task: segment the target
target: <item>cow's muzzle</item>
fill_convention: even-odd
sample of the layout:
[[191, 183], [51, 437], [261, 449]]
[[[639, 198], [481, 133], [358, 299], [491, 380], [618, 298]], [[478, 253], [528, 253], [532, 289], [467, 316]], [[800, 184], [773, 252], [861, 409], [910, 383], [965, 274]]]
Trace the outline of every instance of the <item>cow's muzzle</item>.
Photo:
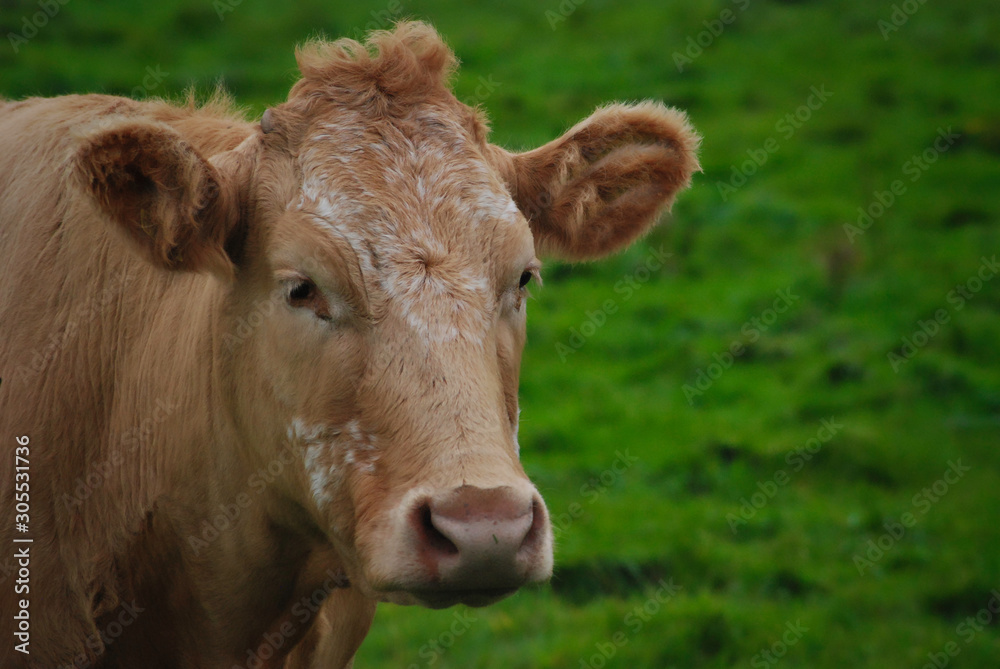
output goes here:
[[393, 585], [411, 595], [413, 603], [435, 608], [461, 603], [473, 606], [484, 606], [505, 597], [527, 583], [547, 580], [551, 574], [552, 562], [551, 530], [545, 505], [533, 487], [528, 484], [521, 487], [502, 486], [487, 489], [466, 485], [444, 492], [411, 499], [402, 532], [410, 555], [414, 555], [407, 577]]

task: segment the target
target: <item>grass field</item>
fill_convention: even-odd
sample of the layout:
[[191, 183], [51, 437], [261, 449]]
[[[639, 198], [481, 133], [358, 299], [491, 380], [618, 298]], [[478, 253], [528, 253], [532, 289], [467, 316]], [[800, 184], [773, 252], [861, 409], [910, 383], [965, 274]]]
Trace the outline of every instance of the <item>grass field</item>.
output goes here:
[[0, 1], [0, 94], [8, 98], [84, 91], [179, 97], [192, 84], [206, 94], [220, 78], [253, 115], [283, 98], [295, 76], [292, 45], [312, 35], [353, 36], [406, 15], [433, 21], [464, 61], [455, 90], [489, 110], [498, 144], [525, 148], [548, 140], [606, 100], [656, 98], [685, 109], [704, 138], [701, 173], [657, 232], [619, 257], [595, 265], [546, 265], [544, 288], [534, 291], [522, 378], [522, 455], [557, 521], [557, 573], [550, 586], [524, 592], [489, 609], [429, 611], [383, 605], [356, 664], [360, 667], [652, 667], [1000, 667], [1000, 277], [1000, 45], [1000, 11], [988, 0], [891, 2], [723, 0], [620, 2], [600, 0], [503, 1], [479, 8], [458, 1], [358, 3], [170, 0], [149, 4], [71, 0], [25, 40], [38, 3]]

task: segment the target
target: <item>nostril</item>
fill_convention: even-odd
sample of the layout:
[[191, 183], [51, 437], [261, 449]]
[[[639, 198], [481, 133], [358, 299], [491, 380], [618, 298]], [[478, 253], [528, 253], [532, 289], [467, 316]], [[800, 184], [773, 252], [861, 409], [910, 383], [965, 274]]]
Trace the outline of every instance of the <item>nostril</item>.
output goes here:
[[443, 533], [434, 525], [432, 511], [429, 504], [425, 502], [414, 510], [413, 524], [416, 528], [424, 546], [443, 555], [457, 555], [459, 551], [458, 547]]
[[540, 540], [545, 528], [545, 515], [540, 502], [537, 498], [532, 501], [531, 512], [533, 518], [531, 524], [518, 550], [520, 552], [532, 549]]

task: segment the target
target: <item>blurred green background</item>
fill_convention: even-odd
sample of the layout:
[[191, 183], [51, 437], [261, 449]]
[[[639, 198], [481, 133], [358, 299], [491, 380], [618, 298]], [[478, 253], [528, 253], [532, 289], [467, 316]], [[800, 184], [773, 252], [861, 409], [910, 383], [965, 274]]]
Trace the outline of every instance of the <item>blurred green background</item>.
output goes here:
[[81, 92], [180, 97], [191, 84], [206, 96], [220, 80], [253, 115], [283, 98], [296, 76], [292, 47], [312, 35], [355, 36], [404, 16], [430, 20], [464, 62], [455, 84], [459, 98], [480, 102], [493, 118], [495, 142], [517, 149], [548, 141], [607, 100], [655, 98], [685, 109], [704, 138], [701, 173], [654, 234], [622, 255], [594, 265], [547, 265], [545, 287], [534, 292], [522, 379], [522, 455], [557, 521], [557, 571], [551, 585], [523, 592], [489, 609], [432, 612], [383, 605], [357, 667], [852, 667], [1000, 667], [1000, 562], [1000, 282], [994, 260], [1000, 252], [1000, 16], [994, 0], [884, 2], [741, 0], [614, 2], [607, 0], [512, 0], [480, 5], [449, 0], [363, 2], [162, 0], [151, 3], [69, 0], [65, 5], [0, 0], [0, 94], [8, 98]]

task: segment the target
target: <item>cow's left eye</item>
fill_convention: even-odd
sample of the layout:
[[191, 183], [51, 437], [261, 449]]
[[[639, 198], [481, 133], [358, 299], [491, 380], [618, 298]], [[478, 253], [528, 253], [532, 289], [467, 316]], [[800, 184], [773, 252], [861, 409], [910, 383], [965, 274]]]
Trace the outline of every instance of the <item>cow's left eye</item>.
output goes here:
[[524, 289], [530, 281], [532, 277], [532, 272], [527, 270], [522, 273], [519, 282], [519, 288]]

